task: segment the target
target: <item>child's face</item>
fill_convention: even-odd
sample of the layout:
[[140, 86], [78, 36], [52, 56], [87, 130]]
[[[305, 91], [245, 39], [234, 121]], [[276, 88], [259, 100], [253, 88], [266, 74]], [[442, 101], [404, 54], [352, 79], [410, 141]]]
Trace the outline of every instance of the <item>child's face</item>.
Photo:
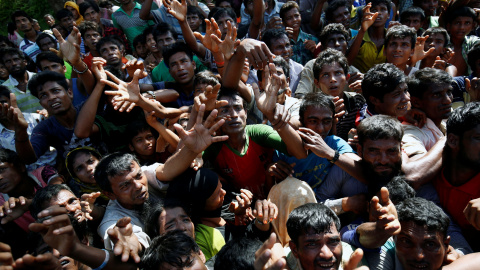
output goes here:
[[449, 32], [451, 38], [454, 39], [463, 40], [467, 34], [471, 32], [474, 26], [473, 18], [469, 17], [456, 17], [452, 22], [447, 24], [447, 29]]
[[347, 83], [346, 76], [342, 67], [337, 63], [329, 65], [324, 65], [322, 68], [318, 79], [315, 79], [315, 85], [321, 89], [321, 91], [327, 95], [334, 96], [341, 96], [345, 87]]
[[443, 34], [439, 33], [434, 33], [436, 34], [429, 35], [429, 36], [426, 41], [424, 46], [424, 50], [426, 51], [431, 48], [435, 48], [434, 54], [430, 55], [435, 57], [445, 53], [445, 46], [444, 48], [445, 41], [445, 37]]
[[129, 146], [130, 150], [134, 152], [140, 156], [144, 156], [145, 157], [153, 155], [155, 153], [155, 149], [156, 141], [151, 131], [147, 130], [148, 131], [143, 131], [137, 134], [132, 140], [130, 145]]
[[196, 14], [187, 14], [187, 22], [189, 25], [192, 31], [198, 31], [199, 28], [201, 24], [201, 21], [198, 15]]
[[435, 11], [438, 7], [438, 0], [422, 0], [420, 6], [424, 11], [426, 16], [431, 16], [436, 13], [435, 12]]
[[146, 46], [147, 50], [148, 50], [153, 53], [159, 52], [159, 49], [156, 42], [154, 37], [153, 34], [148, 34], [146, 37]]
[[405, 19], [404, 19], [402, 24], [407, 26], [415, 28], [416, 32], [417, 31], [421, 28], [423, 21], [422, 23], [421, 16], [419, 15], [413, 15], [409, 17], [408, 17]]
[[350, 27], [351, 18], [350, 16], [350, 12], [347, 6], [341, 6], [333, 12], [333, 17], [332, 15], [333, 21], [333, 23], [339, 23], [343, 25], [346, 29], [349, 29]]
[[391, 63], [397, 66], [407, 64], [408, 60], [413, 53], [413, 50], [411, 46], [411, 37], [406, 37], [404, 38], [392, 38], [388, 43], [385, 48], [385, 52], [387, 63]]
[[145, 45], [145, 44], [139, 42], [135, 47], [135, 51], [138, 57], [140, 57], [144, 59], [147, 57], [148, 53], [148, 51]]
[[301, 20], [301, 16], [297, 8], [293, 8], [288, 11], [285, 14], [283, 22], [285, 26], [286, 27], [290, 27], [294, 29], [298, 29], [300, 28]]
[[384, 27], [385, 24], [389, 17], [389, 12], [387, 6], [384, 4], [382, 3], [375, 6], [372, 6], [371, 9], [370, 9], [372, 13], [378, 12], [378, 16], [376, 20], [373, 25], [373, 26], [378, 27]]
[[198, 96], [202, 93], [204, 93], [206, 88], [209, 85], [205, 83], [200, 83], [196, 85], [195, 84], [194, 97]]

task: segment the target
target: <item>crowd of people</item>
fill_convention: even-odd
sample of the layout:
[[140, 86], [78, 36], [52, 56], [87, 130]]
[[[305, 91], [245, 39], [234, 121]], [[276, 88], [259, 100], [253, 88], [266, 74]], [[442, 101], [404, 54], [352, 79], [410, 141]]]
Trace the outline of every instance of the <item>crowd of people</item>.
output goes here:
[[[106, 0], [66, 1], [64, 8], [36, 19], [22, 10], [12, 13], [7, 36], [0, 37], [0, 269], [213, 269], [217, 270], [406, 269], [480, 269], [480, 54], [480, 2], [472, 0], [298, 0], [204, 0], [118, 0], [119, 7]], [[50, 29], [41, 29], [38, 20], [44, 20]]]

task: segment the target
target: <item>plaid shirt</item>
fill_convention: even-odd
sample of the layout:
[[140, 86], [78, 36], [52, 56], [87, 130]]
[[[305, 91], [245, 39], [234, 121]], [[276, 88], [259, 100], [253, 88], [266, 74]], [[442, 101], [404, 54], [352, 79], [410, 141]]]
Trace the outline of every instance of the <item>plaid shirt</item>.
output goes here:
[[119, 29], [112, 26], [113, 27], [108, 26], [104, 26], [104, 30], [103, 37], [110, 36], [116, 36], [120, 38], [122, 40], [126, 47], [125, 48], [127, 53], [131, 53], [131, 49], [129, 43], [126, 38], [125, 35], [122, 30]]
[[309, 50], [305, 48], [304, 41], [308, 40], [312, 40], [316, 42], [317, 44], [319, 40], [317, 38], [310, 34], [308, 34], [300, 30], [297, 40], [295, 42], [292, 38], [290, 41], [292, 45], [293, 54], [291, 58], [291, 59], [300, 64], [304, 65], [310, 60], [314, 58], [314, 57], [313, 53]]

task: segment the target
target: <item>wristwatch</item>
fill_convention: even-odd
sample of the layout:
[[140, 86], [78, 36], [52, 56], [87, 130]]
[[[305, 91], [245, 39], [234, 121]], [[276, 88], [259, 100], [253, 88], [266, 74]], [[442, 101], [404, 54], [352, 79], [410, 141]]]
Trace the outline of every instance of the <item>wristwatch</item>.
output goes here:
[[152, 96], [152, 99], [156, 100], [156, 98], [155, 91], [148, 91], [145, 93], [147, 93]]

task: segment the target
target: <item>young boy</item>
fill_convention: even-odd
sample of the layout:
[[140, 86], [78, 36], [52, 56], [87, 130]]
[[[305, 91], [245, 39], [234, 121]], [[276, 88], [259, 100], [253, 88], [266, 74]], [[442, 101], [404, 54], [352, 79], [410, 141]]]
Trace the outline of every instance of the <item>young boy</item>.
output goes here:
[[386, 36], [385, 47], [384, 52], [386, 56], [386, 62], [394, 64], [397, 67], [404, 72], [406, 76], [409, 76], [415, 72], [417, 68], [408, 66], [407, 64], [410, 58], [413, 54], [417, 36], [414, 29], [410, 27], [403, 25], [397, 25], [388, 29]]
[[458, 76], [468, 76], [472, 71], [467, 64], [467, 54], [470, 49], [480, 42], [480, 38], [476, 36], [466, 36], [471, 32], [475, 25], [476, 17], [476, 13], [472, 8], [466, 7], [461, 7], [451, 12], [447, 18], [447, 30], [450, 36], [450, 41], [449, 48], [453, 49], [454, 53], [453, 57], [450, 59], [449, 63], [456, 66]]
[[417, 36], [421, 36], [423, 34], [424, 30], [422, 27], [425, 20], [425, 12], [420, 8], [415, 6], [411, 6], [400, 14], [400, 23], [409, 27], [413, 27], [416, 30]]
[[340, 116], [339, 120], [336, 126], [336, 135], [345, 140], [348, 140], [348, 132], [355, 127], [355, 119], [356, 115], [365, 103], [365, 99], [362, 96], [344, 92], [349, 77], [348, 72], [348, 64], [347, 60], [343, 54], [336, 50], [328, 48], [320, 54], [316, 60], [313, 68], [314, 78], [314, 83], [324, 94], [335, 97], [336, 114], [341, 113], [342, 109], [340, 109], [341, 104], [344, 104], [344, 115]]
[[99, 57], [100, 55], [96, 48], [96, 45], [102, 37], [102, 30], [101, 26], [94, 22], [90, 21], [83, 21], [79, 26], [79, 30], [86, 46], [89, 48], [89, 51], [83, 59], [83, 60], [87, 65], [90, 70], [92, 63], [93, 57]]
[[193, 32], [199, 32], [203, 34], [204, 34], [204, 31], [202, 26], [205, 18], [204, 17], [200, 11], [198, 7], [192, 6], [188, 6], [187, 11], [187, 19], [186, 17], [189, 26]]
[[376, 64], [383, 63], [385, 62], [384, 46], [386, 33], [385, 24], [389, 17], [391, 6], [391, 1], [387, 0], [374, 0], [364, 7], [361, 27], [350, 48], [348, 55], [348, 61], [363, 73], [367, 72], [372, 67]]
[[422, 27], [423, 29], [427, 29], [431, 27], [435, 27], [439, 26], [439, 21], [438, 23], [439, 17], [434, 15], [436, 15], [436, 10], [438, 7], [439, 0], [414, 0], [413, 2], [413, 6], [418, 7], [420, 7], [424, 12], [425, 19], [422, 22]]
[[148, 55], [148, 51], [145, 44], [143, 34], [139, 34], [133, 41], [133, 55], [139, 60], [143, 61]]
[[447, 63], [444, 59], [449, 57], [451, 50], [446, 47], [450, 41], [450, 37], [445, 29], [440, 27], [435, 27], [427, 29], [422, 36], [428, 36], [424, 46], [425, 52], [431, 48], [435, 48], [435, 50], [429, 55], [419, 62], [416, 67], [422, 69], [426, 67], [431, 67], [443, 70], [445, 71], [453, 77], [455, 77], [457, 73], [457, 68], [453, 65]]

